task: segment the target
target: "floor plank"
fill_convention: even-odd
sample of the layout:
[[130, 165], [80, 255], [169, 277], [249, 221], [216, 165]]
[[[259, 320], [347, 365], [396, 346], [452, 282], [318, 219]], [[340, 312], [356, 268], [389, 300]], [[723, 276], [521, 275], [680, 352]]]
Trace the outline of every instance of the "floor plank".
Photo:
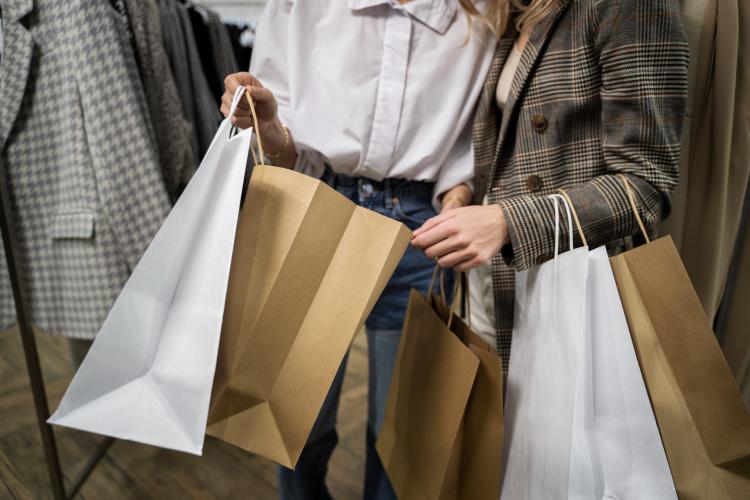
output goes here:
[[[276, 497], [276, 466], [271, 462], [212, 438], [207, 437], [202, 458], [124, 441], [116, 441], [82, 489], [78, 498], [86, 500], [112, 499], [116, 500], [271, 499]], [[0, 333], [0, 499], [34, 500], [51, 498], [41, 442], [39, 435], [20, 337], [16, 329]], [[364, 432], [366, 421], [367, 356], [365, 335], [360, 333], [355, 339], [350, 356], [340, 405], [338, 430], [340, 441], [329, 466], [328, 484], [334, 499], [349, 500], [361, 498], [364, 473]], [[72, 377], [67, 341], [38, 331], [36, 335], [51, 409], [57, 406]], [[68, 486], [101, 440], [99, 436], [62, 428], [54, 429]]]

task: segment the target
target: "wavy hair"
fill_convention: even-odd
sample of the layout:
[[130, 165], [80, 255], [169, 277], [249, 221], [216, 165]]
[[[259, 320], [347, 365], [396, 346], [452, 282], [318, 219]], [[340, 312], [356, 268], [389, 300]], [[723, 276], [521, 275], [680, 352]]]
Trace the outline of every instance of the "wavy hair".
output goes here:
[[519, 0], [487, 0], [488, 8], [483, 13], [478, 9], [474, 0], [459, 0], [460, 4], [469, 15], [479, 19], [487, 25], [498, 38], [505, 34], [511, 20], [518, 31], [530, 31], [555, 9], [560, 0], [533, 0], [529, 1]]

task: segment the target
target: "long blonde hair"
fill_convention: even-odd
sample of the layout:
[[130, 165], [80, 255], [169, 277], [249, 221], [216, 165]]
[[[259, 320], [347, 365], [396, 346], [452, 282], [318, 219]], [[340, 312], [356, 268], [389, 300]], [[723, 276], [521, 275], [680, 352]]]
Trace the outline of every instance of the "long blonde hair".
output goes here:
[[530, 31], [555, 9], [560, 0], [532, 0], [526, 5], [520, 0], [487, 0], [488, 6], [485, 12], [480, 12], [476, 5], [474, 0], [459, 0], [460, 4], [469, 15], [480, 19], [488, 25], [498, 38], [505, 33], [512, 18], [518, 31]]

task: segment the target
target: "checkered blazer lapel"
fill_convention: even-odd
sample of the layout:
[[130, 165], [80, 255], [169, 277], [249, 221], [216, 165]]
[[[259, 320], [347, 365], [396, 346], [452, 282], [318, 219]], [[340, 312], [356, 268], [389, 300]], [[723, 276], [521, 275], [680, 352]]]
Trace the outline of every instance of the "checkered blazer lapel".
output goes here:
[[496, 88], [504, 65], [514, 40], [514, 35], [506, 35], [498, 42], [494, 57], [478, 102], [472, 130], [472, 138], [475, 156], [475, 198], [474, 202], [478, 204], [482, 202], [482, 198], [487, 190], [488, 177], [492, 169], [492, 164], [495, 154], [495, 148], [499, 130], [499, 111], [496, 104]]
[[0, 151], [4, 148], [19, 112], [28, 80], [33, 50], [33, 39], [31, 33], [19, 21], [33, 10], [33, 0], [10, 0], [4, 6], [4, 14], [5, 20], [3, 24], [4, 54], [3, 68], [0, 74]]
[[[519, 100], [523, 93], [533, 69], [555, 25], [568, 7], [570, 0], [560, 0], [555, 11], [549, 14], [546, 19], [534, 27], [525, 46], [513, 79], [497, 137], [495, 144], [492, 166], [488, 176], [488, 185], [492, 185], [497, 172], [497, 165], [510, 125], [514, 118]], [[492, 90], [493, 96], [496, 91], [497, 79]], [[507, 49], [502, 62], [507, 58]], [[511, 47], [513, 42], [511, 39]]]

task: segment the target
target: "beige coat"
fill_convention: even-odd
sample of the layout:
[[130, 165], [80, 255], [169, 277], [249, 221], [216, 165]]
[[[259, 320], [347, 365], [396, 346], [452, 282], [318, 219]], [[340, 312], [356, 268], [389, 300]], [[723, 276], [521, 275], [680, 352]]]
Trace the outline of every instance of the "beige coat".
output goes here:
[[673, 198], [673, 211], [662, 229], [672, 235], [710, 320], [714, 319], [722, 298], [737, 236], [750, 168], [750, 40], [750, 7], [745, 0], [680, 0], [691, 52], [690, 79], [691, 85], [687, 109], [687, 118], [680, 165], [681, 181]]

